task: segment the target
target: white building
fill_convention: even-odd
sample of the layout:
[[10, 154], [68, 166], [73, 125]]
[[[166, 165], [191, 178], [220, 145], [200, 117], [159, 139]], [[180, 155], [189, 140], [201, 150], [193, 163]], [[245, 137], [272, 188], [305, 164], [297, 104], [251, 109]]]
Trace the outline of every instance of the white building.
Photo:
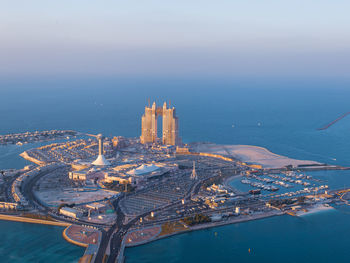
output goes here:
[[69, 173], [69, 179], [74, 180], [85, 181], [87, 178], [87, 171], [72, 171], [70, 172]]
[[86, 207], [87, 208], [92, 210], [99, 211], [99, 212], [107, 207], [106, 206], [106, 205], [102, 203], [95, 202], [93, 203], [87, 204]]
[[82, 216], [82, 212], [79, 211], [73, 208], [67, 207], [62, 207], [60, 210], [60, 214], [61, 214], [68, 217], [74, 218], [77, 219], [75, 218], [80, 218]]
[[160, 169], [161, 168], [156, 165], [152, 164], [146, 165], [144, 164], [139, 167], [128, 172], [129, 175], [137, 175], [135, 176], [149, 174]]
[[235, 210], [235, 214], [240, 214], [240, 207], [236, 207]]

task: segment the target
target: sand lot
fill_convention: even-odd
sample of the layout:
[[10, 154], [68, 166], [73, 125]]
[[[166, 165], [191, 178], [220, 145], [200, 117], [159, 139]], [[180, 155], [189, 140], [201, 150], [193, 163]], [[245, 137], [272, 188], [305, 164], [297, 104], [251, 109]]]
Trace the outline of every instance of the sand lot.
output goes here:
[[206, 144], [199, 144], [195, 146], [195, 151], [198, 152], [214, 153], [223, 155], [227, 155], [243, 162], [262, 165], [265, 168], [280, 168], [289, 165], [298, 166], [296, 165], [315, 164], [321, 164], [315, 161], [303, 160], [298, 160], [275, 154], [271, 152], [265, 148], [256, 146], [244, 145], [228, 145]]

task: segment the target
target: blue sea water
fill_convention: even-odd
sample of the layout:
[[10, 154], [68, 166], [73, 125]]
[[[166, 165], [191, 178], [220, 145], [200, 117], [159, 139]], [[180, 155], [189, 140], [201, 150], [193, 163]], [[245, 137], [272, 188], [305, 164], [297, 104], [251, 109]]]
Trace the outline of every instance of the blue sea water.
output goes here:
[[126, 250], [127, 263], [180, 262], [238, 262], [242, 263], [263, 262], [282, 262], [291, 263], [298, 262], [302, 263], [313, 262], [348, 262], [350, 254], [348, 234], [350, 230], [349, 221], [349, 214], [336, 210], [329, 212], [321, 212], [300, 218], [287, 216], [276, 217], [219, 227], [196, 232], [191, 232], [138, 247], [130, 248]]
[[0, 262], [4, 263], [37, 262], [35, 263], [58, 262], [77, 262], [84, 252], [84, 248], [73, 245], [64, 240], [62, 235], [63, 227], [33, 224], [17, 222], [0, 221], [0, 231], [1, 235], [0, 242]]
[[[225, 144], [246, 144], [262, 146], [276, 153], [299, 159], [306, 159], [341, 165], [350, 165], [350, 115], [326, 130], [322, 131], [315, 130], [349, 111], [350, 82], [307, 80], [294, 81], [288, 80], [234, 81], [208, 80], [139, 79], [37, 80], [32, 80], [0, 81], [1, 100], [0, 107], [0, 134], [51, 129], [70, 129], [95, 133], [101, 132], [108, 136], [120, 135], [133, 137], [140, 136], [140, 117], [149, 98], [161, 104], [166, 100], [176, 107], [180, 122], [180, 133], [184, 142], [199, 141], [208, 141]], [[126, 262], [273, 262], [348, 262], [350, 247], [349, 227], [350, 211], [347, 207], [340, 207], [336, 211], [317, 214], [302, 218], [278, 217], [184, 234], [126, 250]], [[13, 146], [0, 147], [0, 168], [19, 168], [26, 164], [18, 155], [21, 151], [36, 145], [26, 145], [21, 147]], [[45, 236], [50, 234], [53, 244], [59, 234], [45, 226], [41, 226], [48, 231], [39, 232], [32, 229], [32, 225], [25, 225], [27, 232], [22, 230], [24, 242], [17, 239], [20, 245], [29, 248], [31, 244], [25, 241], [27, 235], [44, 244], [49, 243]], [[324, 177], [331, 187], [339, 187], [350, 186], [350, 171], [316, 172], [317, 177]], [[65, 258], [66, 251], [74, 246], [61, 241], [62, 250], [57, 250], [56, 254], [62, 253], [62, 262], [70, 262], [71, 258]], [[10, 262], [39, 262], [48, 255], [44, 252], [37, 251], [38, 260], [16, 261]], [[13, 257], [21, 258], [20, 251], [15, 250]], [[0, 225], [2, 233], [8, 233], [7, 228]], [[4, 250], [0, 254], [4, 258], [9, 258]], [[74, 253], [82, 253], [78, 247]]]

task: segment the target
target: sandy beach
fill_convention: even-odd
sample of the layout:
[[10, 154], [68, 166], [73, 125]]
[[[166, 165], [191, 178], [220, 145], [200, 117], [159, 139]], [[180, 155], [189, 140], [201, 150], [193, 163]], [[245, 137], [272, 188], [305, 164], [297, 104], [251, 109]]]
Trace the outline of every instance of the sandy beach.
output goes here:
[[336, 209], [331, 206], [322, 204], [319, 204], [307, 209], [307, 211], [300, 211], [296, 212], [296, 216], [302, 216], [300, 217], [310, 215], [316, 213], [330, 211], [334, 210]]
[[194, 147], [196, 152], [203, 152], [208, 153], [225, 155], [239, 160], [246, 163], [262, 165], [263, 168], [281, 168], [290, 165], [296, 166], [301, 165], [319, 165], [320, 163], [314, 161], [304, 160], [298, 160], [279, 155], [271, 152], [265, 148], [256, 146], [244, 145], [222, 145], [207, 143], [209, 144], [199, 144]]

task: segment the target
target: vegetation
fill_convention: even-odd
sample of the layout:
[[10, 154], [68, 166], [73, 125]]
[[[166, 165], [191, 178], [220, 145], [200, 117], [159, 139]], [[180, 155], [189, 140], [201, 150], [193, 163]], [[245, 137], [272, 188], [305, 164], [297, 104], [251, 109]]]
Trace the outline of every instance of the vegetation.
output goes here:
[[280, 207], [285, 205], [300, 204], [304, 204], [306, 199], [308, 199], [304, 196], [299, 196], [299, 197], [291, 199], [280, 199], [270, 200], [268, 203], [272, 206], [276, 207]]
[[196, 215], [192, 217], [190, 215], [189, 217], [185, 217], [182, 221], [186, 224], [190, 226], [203, 223], [211, 222], [210, 216], [209, 218], [208, 216], [201, 214], [196, 214]]
[[289, 205], [295, 203], [295, 200], [289, 199], [277, 199], [273, 200], [270, 200], [269, 203], [271, 206], [277, 207], [285, 205]]
[[104, 185], [106, 188], [112, 190], [120, 192], [125, 192], [129, 193], [134, 191], [136, 187], [131, 185], [132, 184], [120, 184], [117, 182], [109, 183], [105, 182]]
[[218, 175], [219, 176], [217, 176], [210, 178], [203, 183], [202, 186], [204, 189], [212, 185], [213, 184], [214, 184], [218, 185], [222, 183], [223, 179], [223, 177]]
[[163, 224], [161, 228], [161, 232], [160, 232], [159, 236], [168, 235], [177, 232], [182, 231], [186, 229], [181, 223], [177, 222], [167, 222]]

